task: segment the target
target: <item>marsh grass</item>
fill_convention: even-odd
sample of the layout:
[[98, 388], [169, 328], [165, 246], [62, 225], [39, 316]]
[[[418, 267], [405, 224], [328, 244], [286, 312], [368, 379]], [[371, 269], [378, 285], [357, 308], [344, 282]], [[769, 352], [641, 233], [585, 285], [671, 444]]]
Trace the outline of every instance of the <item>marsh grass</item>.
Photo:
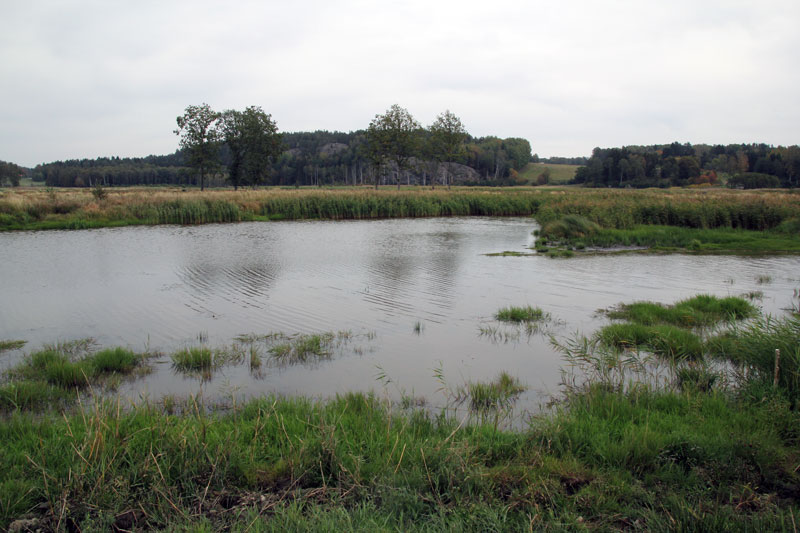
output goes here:
[[210, 348], [202, 346], [197, 346], [193, 347], [187, 347], [173, 353], [171, 356], [174, 368], [183, 372], [198, 372], [211, 371], [216, 367], [218, 363], [215, 359], [214, 353]]
[[730, 361], [746, 371], [744, 372], [761, 383], [772, 384], [774, 379], [776, 350], [780, 351], [779, 360], [778, 387], [800, 406], [800, 317], [794, 316], [773, 317], [769, 316], [759, 316], [750, 323], [742, 325], [735, 325], [729, 330], [709, 340], [709, 349], [712, 355]]
[[[783, 393], [790, 383], [760, 387], [758, 397], [743, 383], [728, 391], [701, 366], [675, 366], [680, 380], [660, 381], [650, 373], [651, 355], [611, 349], [592, 336], [564, 342], [566, 361], [579, 366], [583, 382], [567, 388], [552, 408], [515, 431], [500, 429], [496, 419], [523, 387], [515, 378], [503, 373], [490, 382], [472, 382], [460, 387], [466, 405], [487, 414], [460, 420], [422, 407], [412, 395], [401, 400], [403, 412], [372, 394], [348, 393], [326, 400], [266, 397], [220, 410], [207, 409], [200, 398], [164, 398], [159, 405], [144, 404], [128, 408], [107, 400], [87, 404], [78, 412], [11, 413], [0, 422], [0, 529], [8, 530], [15, 519], [28, 518], [41, 530], [276, 531], [397, 531], [649, 530], [654, 531], [793, 531], [800, 508], [800, 477], [796, 469], [800, 415]], [[757, 347], [797, 346], [795, 323], [754, 322], [733, 334], [745, 354]], [[14, 393], [17, 403], [46, 389], [73, 395], [75, 391], [27, 384]], [[57, 359], [51, 354], [36, 357], [43, 368]], [[742, 379], [761, 380], [761, 370], [754, 370]], [[269, 342], [283, 342], [283, 335], [273, 335]]]
[[636, 302], [629, 304], [623, 304], [606, 312], [607, 316], [612, 319], [626, 320], [645, 325], [668, 324], [691, 328], [715, 325], [723, 321], [740, 320], [752, 317], [757, 314], [757, 309], [744, 298], [736, 297], [730, 297], [720, 298], [712, 295], [702, 294], [677, 302], [673, 305], [667, 305], [651, 302]]
[[67, 406], [66, 400], [76, 400], [82, 390], [88, 387], [113, 388], [121, 376], [131, 376], [147, 372], [149, 368], [143, 363], [154, 354], [138, 354], [123, 348], [108, 348], [95, 353], [91, 351], [92, 341], [89, 339], [47, 346], [43, 349], [26, 356], [22, 363], [8, 370], [6, 374], [7, 382], [0, 393], [0, 408], [4, 410], [45, 408], [51, 405]]
[[28, 342], [23, 340], [4, 340], [0, 342], [0, 353], [7, 351], [16, 350], [21, 348]]
[[[336, 332], [324, 332], [308, 334], [288, 334], [281, 332], [275, 332], [264, 335], [251, 334], [238, 336], [236, 340], [237, 344], [226, 351], [234, 353], [241, 353], [250, 354], [251, 363], [255, 352], [259, 354], [262, 347], [268, 356], [268, 366], [282, 367], [294, 365], [308, 365], [312, 366], [331, 359], [348, 351], [360, 355], [364, 353], [364, 348], [357, 341], [372, 341], [375, 337], [374, 331], [358, 335], [347, 329]], [[256, 366], [256, 370], [261, 368], [261, 360], [258, 354], [259, 361]]]
[[502, 308], [496, 312], [495, 319], [502, 322], [521, 323], [539, 322], [548, 321], [550, 318], [550, 314], [545, 312], [540, 308], [527, 305], [522, 307], [512, 306]]
[[354, 188], [325, 190], [289, 189], [183, 191], [172, 188], [110, 188], [102, 202], [85, 189], [33, 190], [13, 192], [0, 198], [0, 230], [43, 229], [76, 229], [143, 224], [196, 224], [261, 220], [329, 219], [333, 220], [444, 216], [491, 216], [530, 215], [536, 212], [543, 196], [530, 190], [486, 190], [464, 189], [451, 191], [422, 189], [398, 191]]
[[527, 389], [519, 380], [505, 372], [501, 372], [494, 380], [486, 382], [482, 381], [468, 382], [460, 392], [468, 399], [470, 411], [477, 413], [486, 413], [492, 411], [511, 409], [516, 398]]
[[520, 339], [521, 333], [519, 329], [509, 329], [489, 324], [483, 324], [479, 326], [479, 335], [492, 341], [493, 342], [500, 342], [505, 343], [518, 341]]
[[[762, 230], [750, 230], [726, 228], [690, 228], [656, 225], [638, 225], [628, 229], [614, 229], [604, 228], [588, 236], [580, 238], [581, 245], [587, 248], [587, 252], [594, 252], [605, 250], [621, 252], [627, 250], [634, 252], [646, 249], [653, 251], [694, 253], [707, 254], [795, 254], [800, 252], [800, 237]], [[567, 240], [556, 244], [575, 248], [576, 242]]]
[[538, 234], [546, 241], [568, 241], [576, 239], [583, 239], [596, 233], [602, 229], [599, 224], [590, 220], [583, 216], [575, 214], [568, 214], [558, 219], [543, 224]]

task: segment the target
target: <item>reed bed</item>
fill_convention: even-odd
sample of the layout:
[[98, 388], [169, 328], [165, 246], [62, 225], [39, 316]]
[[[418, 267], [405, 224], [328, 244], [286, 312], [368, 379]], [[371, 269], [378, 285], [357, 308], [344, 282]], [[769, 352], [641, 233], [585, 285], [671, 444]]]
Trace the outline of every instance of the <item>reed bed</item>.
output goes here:
[[526, 190], [475, 191], [388, 190], [355, 189], [333, 190], [295, 190], [273, 189], [235, 191], [223, 190], [199, 192], [174, 189], [109, 189], [103, 200], [85, 190], [31, 191], [9, 191], [0, 196], [0, 229], [77, 229], [106, 226], [145, 224], [195, 224], [235, 222], [253, 220], [342, 219], [362, 219], [446, 216], [494, 216], [529, 215], [536, 213], [542, 195]]
[[0, 191], [0, 230], [37, 229], [69, 229], [140, 224], [194, 224], [264, 220], [328, 219], [332, 220], [446, 216], [487, 216], [534, 215], [543, 226], [567, 215], [578, 215], [605, 228], [630, 229], [637, 225], [661, 225], [691, 228], [735, 228], [760, 231], [780, 227], [790, 233], [795, 232], [800, 216], [800, 194], [790, 191], [680, 190], [623, 190], [603, 191], [574, 188], [539, 190], [527, 188], [487, 189], [458, 188], [448, 191], [416, 188], [403, 190], [354, 188], [336, 189], [301, 189], [211, 190], [203, 192], [173, 188], [108, 188], [103, 198], [88, 189], [20, 189]]
[[579, 215], [605, 228], [630, 229], [638, 225], [658, 225], [691, 228], [734, 228], [761, 231], [778, 227], [781, 223], [800, 216], [800, 194], [794, 191], [743, 191], [718, 189], [702, 190], [671, 189], [667, 190], [613, 190], [609, 191], [581, 190], [551, 194], [535, 216], [542, 226], [568, 215]]

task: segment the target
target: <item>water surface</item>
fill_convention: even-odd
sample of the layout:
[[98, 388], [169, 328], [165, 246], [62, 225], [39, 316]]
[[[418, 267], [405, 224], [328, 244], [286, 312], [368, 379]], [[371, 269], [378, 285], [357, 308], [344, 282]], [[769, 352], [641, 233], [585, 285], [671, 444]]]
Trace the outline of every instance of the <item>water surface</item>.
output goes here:
[[[375, 380], [380, 373], [391, 380], [386, 392], [396, 396], [402, 391], [428, 397], [433, 403], [444, 400], [434, 373], [440, 368], [451, 386], [478, 379], [491, 379], [504, 369], [532, 387], [523, 400], [532, 406], [557, 390], [562, 362], [545, 335], [522, 336], [509, 342], [480, 335], [480, 328], [499, 326], [491, 317], [501, 306], [530, 304], [545, 309], [556, 319], [546, 331], [562, 339], [580, 331], [587, 333], [606, 322], [594, 312], [621, 302], [648, 300], [669, 303], [701, 292], [724, 296], [762, 290], [764, 311], [775, 314], [791, 304], [800, 264], [795, 257], [756, 258], [674, 255], [622, 255], [549, 259], [545, 257], [488, 257], [487, 252], [523, 251], [533, 243], [534, 222], [527, 218], [434, 218], [373, 221], [246, 223], [228, 225], [135, 227], [79, 231], [0, 233], [0, 339], [27, 339], [29, 351], [43, 344], [93, 336], [100, 344], [168, 352], [203, 341], [212, 346], [229, 345], [238, 334], [281, 332], [289, 334], [349, 330], [355, 338], [331, 360], [312, 365], [265, 369], [260, 377], [252, 377], [245, 365], [226, 367], [208, 382], [174, 373], [165, 355], [151, 376], [123, 389], [130, 397], [203, 392], [207, 396], [277, 394], [300, 394], [324, 397], [351, 390], [383, 390], [386, 381]], [[2, 355], [2, 365], [12, 364], [20, 354]]]

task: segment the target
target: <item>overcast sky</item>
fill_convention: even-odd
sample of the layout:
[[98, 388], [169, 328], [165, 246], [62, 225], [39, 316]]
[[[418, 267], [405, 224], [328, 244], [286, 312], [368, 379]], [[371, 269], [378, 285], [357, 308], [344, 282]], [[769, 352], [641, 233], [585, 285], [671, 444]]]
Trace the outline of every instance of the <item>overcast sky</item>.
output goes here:
[[217, 110], [261, 106], [284, 131], [361, 129], [396, 102], [427, 126], [446, 108], [458, 115], [473, 136], [526, 137], [540, 156], [588, 156], [593, 147], [679, 142], [706, 143], [761, 142], [778, 145], [800, 144], [800, 2], [796, 0], [580, 1], [466, 0], [382, 1], [378, 0], [210, 1], [69, 1], [1, 0], [0, 13], [0, 159], [28, 166], [56, 160], [112, 155], [135, 156], [172, 153], [176, 148], [175, 119], [187, 105], [207, 103]]

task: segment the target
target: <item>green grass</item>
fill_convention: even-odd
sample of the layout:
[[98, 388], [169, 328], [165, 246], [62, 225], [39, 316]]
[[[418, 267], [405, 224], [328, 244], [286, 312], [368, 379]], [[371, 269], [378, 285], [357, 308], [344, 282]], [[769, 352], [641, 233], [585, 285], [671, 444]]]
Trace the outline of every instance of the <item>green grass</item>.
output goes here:
[[0, 353], [7, 351], [19, 349], [23, 347], [27, 342], [22, 340], [5, 340], [0, 342]]
[[464, 392], [469, 399], [470, 409], [475, 412], [482, 413], [510, 408], [515, 398], [525, 391], [526, 387], [516, 378], [511, 376], [505, 372], [501, 372], [496, 379], [488, 382], [471, 382], [467, 383]]
[[774, 382], [776, 350], [780, 351], [778, 384], [791, 400], [800, 405], [800, 317], [793, 315], [781, 317], [758, 317], [753, 323], [735, 327], [731, 330], [711, 339], [708, 344], [713, 355], [730, 361], [742, 368], [747, 368], [754, 380], [770, 385]]
[[174, 352], [171, 356], [174, 368], [180, 371], [187, 372], [199, 372], [212, 370], [215, 366], [214, 352], [209, 348], [205, 347], [188, 347]]
[[634, 323], [609, 324], [598, 331], [598, 337], [605, 345], [621, 348], [631, 348], [644, 349], [669, 360], [679, 360], [686, 359], [693, 360], [702, 359], [704, 352], [704, 344], [700, 337], [682, 328], [670, 325], [657, 325], [651, 326]]
[[286, 337], [285, 342], [281, 342], [269, 348], [270, 355], [282, 364], [300, 364], [317, 361], [331, 357], [337, 338], [337, 334], [330, 332], [324, 332], [326, 333], [298, 335], [291, 337]]
[[629, 304], [623, 304], [607, 312], [609, 318], [630, 321], [645, 325], [668, 324], [684, 327], [710, 326], [725, 320], [739, 320], [752, 317], [757, 314], [757, 309], [744, 298], [734, 297], [719, 298], [712, 295], [698, 295], [691, 298], [680, 301], [671, 306], [652, 302], [637, 302]]
[[583, 239], [596, 233], [601, 229], [597, 223], [579, 215], [566, 215], [561, 218], [547, 223], [543, 225], [539, 233], [544, 242], [561, 241], [568, 241], [576, 239]]
[[0, 389], [0, 411], [11, 411], [17, 409], [34, 409], [38, 410], [54, 407], [68, 407], [87, 386], [91, 385], [102, 389], [111, 375], [129, 375], [137, 369], [143, 368], [145, 356], [123, 348], [108, 348], [95, 353], [88, 351], [90, 344], [84, 340], [47, 347], [26, 356], [21, 363], [6, 372], [7, 382]]
[[719, 530], [791, 528], [791, 513], [796, 513], [798, 478], [793, 462], [797, 441], [783, 433], [799, 420], [773, 403], [745, 404], [717, 392], [658, 392], [643, 388], [625, 394], [592, 387], [521, 432], [501, 431], [488, 422], [466, 425], [416, 409], [404, 415], [391, 410], [377, 397], [351, 393], [323, 403], [297, 398], [253, 400], [233, 412], [208, 414], [201, 407], [182, 416], [167, 415], [151, 405], [124, 410], [101, 404], [88, 413], [65, 417], [14, 415], [0, 423], [0, 528], [31, 511], [43, 528], [54, 528], [60, 518], [81, 528], [157, 530], [262, 531], [338, 528], [345, 530], [435, 530], [498, 531], [583, 529], [616, 530], [635, 524], [646, 530], [692, 530], [710, 525]]
[[550, 172], [550, 180], [549, 184], [554, 185], [569, 183], [574, 177], [576, 171], [579, 166], [577, 165], [534, 163], [528, 163], [519, 173], [519, 177], [527, 183], [531, 185], [537, 184], [537, 179], [547, 167]]
[[69, 400], [75, 400], [75, 392], [62, 388], [52, 386], [49, 382], [33, 380], [26, 380], [8, 383], [0, 386], [0, 411], [6, 412], [18, 410], [30, 411], [45, 408], [53, 409], [64, 404]]
[[496, 312], [495, 319], [500, 321], [517, 323], [528, 322], [539, 322], [549, 320], [550, 315], [539, 308], [528, 305], [523, 307], [513, 306], [502, 308]]
[[[642, 365], [617, 351], [604, 351], [600, 340], [583, 339], [583, 386], [564, 388], [564, 395], [517, 430], [501, 429], [491, 416], [448, 416], [447, 408], [420, 408], [425, 402], [405, 397], [398, 406], [375, 394], [349, 393], [324, 401], [298, 397], [264, 397], [223, 411], [206, 408], [197, 398], [184, 399], [178, 416], [171, 406], [95, 400], [79, 410], [62, 411], [60, 407], [79, 391], [27, 378], [66, 362], [91, 368], [126, 368], [124, 351], [94, 359], [77, 343], [56, 346], [31, 354], [0, 389], [0, 404], [10, 406], [0, 420], [0, 530], [8, 530], [14, 520], [28, 518], [43, 531], [155, 530], [160, 531], [590, 531], [794, 531], [800, 514], [800, 406], [797, 376], [800, 317], [788, 316], [777, 319], [760, 317], [732, 327], [717, 343], [719, 355], [746, 369], [723, 381], [701, 362], [676, 365], [673, 380], [635, 381], [623, 369]], [[515, 378], [503, 372], [495, 380], [470, 382], [456, 391], [473, 412], [496, 413], [508, 408], [525, 387]], [[630, 336], [644, 342], [673, 325], [614, 324], [647, 328]], [[774, 349], [781, 349], [782, 370], [777, 384], [773, 384]], [[287, 336], [271, 335], [262, 339], [276, 346]], [[697, 307], [714, 307], [707, 298], [695, 298]], [[319, 344], [309, 336], [296, 344], [313, 347]], [[46, 403], [52, 408], [33, 414], [26, 411]]]
[[628, 229], [602, 229], [593, 234], [580, 238], [586, 246], [602, 248], [629, 247], [644, 247], [655, 250], [676, 251], [695, 253], [775, 254], [800, 252], [800, 238], [775, 231], [754, 231], [726, 228], [707, 229], [679, 228], [669, 226], [639, 226]]

